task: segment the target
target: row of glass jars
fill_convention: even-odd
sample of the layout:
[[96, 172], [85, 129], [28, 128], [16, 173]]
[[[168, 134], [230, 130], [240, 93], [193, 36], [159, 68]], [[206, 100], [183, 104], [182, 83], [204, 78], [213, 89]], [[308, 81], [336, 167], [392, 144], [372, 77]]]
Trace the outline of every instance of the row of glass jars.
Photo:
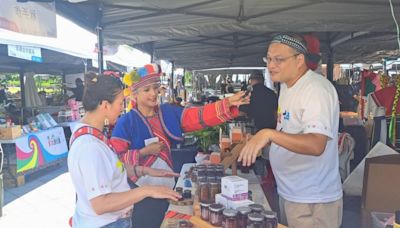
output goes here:
[[224, 228], [277, 228], [278, 221], [276, 212], [270, 211], [265, 211], [262, 205], [257, 204], [253, 204], [248, 207], [240, 207], [236, 210], [230, 209], [225, 209], [223, 205], [219, 204], [211, 204], [204, 202], [200, 203], [201, 209], [201, 218], [206, 221], [215, 226], [221, 226]]
[[197, 183], [199, 177], [220, 177], [220, 178], [224, 176], [224, 166], [221, 164], [210, 164], [208, 165], [197, 165], [193, 166], [191, 177], [192, 181], [193, 182]]

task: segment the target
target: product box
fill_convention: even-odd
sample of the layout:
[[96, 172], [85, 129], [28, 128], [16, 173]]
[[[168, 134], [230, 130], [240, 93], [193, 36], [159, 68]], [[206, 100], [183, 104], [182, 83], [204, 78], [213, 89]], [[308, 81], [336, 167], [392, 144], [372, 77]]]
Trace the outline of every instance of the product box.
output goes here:
[[237, 176], [227, 176], [221, 178], [221, 192], [223, 196], [233, 201], [236, 201], [248, 199], [248, 180]]
[[235, 210], [239, 207], [247, 207], [252, 204], [254, 204], [254, 202], [250, 200], [246, 199], [244, 200], [237, 201], [227, 200], [227, 208], [230, 209], [235, 209]]
[[215, 202], [224, 206], [225, 208], [230, 209], [235, 209], [235, 210], [239, 207], [246, 207], [255, 203], [252, 201], [247, 199], [243, 200], [236, 201], [230, 200], [222, 195], [223, 194], [216, 194], [215, 198]]
[[20, 137], [22, 132], [21, 126], [17, 125], [17, 126], [5, 128], [0, 128], [0, 139], [4, 140], [13, 139]]
[[222, 205], [226, 208], [228, 208], [228, 199], [224, 197], [221, 193], [219, 193], [215, 195], [215, 203], [221, 204]]

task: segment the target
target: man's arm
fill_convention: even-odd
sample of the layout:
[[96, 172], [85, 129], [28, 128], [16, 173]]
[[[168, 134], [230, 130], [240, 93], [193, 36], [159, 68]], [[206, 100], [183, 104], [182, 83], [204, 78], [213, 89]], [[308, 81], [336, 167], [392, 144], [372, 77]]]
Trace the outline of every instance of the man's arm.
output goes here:
[[247, 142], [240, 155], [238, 161], [243, 163], [243, 165], [248, 166], [255, 162], [257, 155], [254, 151], [259, 151], [264, 147], [272, 142], [292, 152], [305, 155], [320, 156], [324, 151], [327, 143], [328, 137], [324, 135], [316, 133], [298, 134], [290, 134], [270, 129], [265, 129], [260, 131]]

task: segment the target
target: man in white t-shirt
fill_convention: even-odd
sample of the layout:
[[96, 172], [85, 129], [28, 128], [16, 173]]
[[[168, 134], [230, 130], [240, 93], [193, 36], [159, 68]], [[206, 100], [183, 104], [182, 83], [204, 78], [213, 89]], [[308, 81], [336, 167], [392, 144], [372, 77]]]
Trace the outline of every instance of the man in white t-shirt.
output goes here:
[[245, 165], [250, 165], [255, 161], [258, 151], [267, 145], [271, 145], [270, 152], [270, 162], [277, 182], [278, 192], [283, 202], [289, 227], [320, 228], [339, 228], [342, 218], [342, 187], [339, 173], [338, 150], [338, 138], [339, 104], [337, 94], [333, 86], [327, 79], [311, 70], [306, 65], [307, 48], [303, 39], [297, 35], [283, 35], [274, 36], [268, 49], [266, 60], [271, 79], [276, 82], [281, 82], [281, 90], [278, 105], [278, 121], [276, 130], [265, 129], [257, 133], [246, 145], [239, 156], [239, 160]]

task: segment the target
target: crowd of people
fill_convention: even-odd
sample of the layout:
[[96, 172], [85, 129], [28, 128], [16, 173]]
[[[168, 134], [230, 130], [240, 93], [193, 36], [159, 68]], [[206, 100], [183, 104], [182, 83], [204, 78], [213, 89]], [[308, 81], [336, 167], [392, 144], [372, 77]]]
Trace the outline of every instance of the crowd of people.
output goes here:
[[[171, 104], [167, 100], [168, 88], [160, 85], [160, 67], [155, 64], [149, 64], [137, 70], [129, 82], [129, 89], [135, 105], [127, 114], [120, 115], [124, 101], [123, 88], [120, 80], [115, 77], [86, 73], [82, 100], [86, 113], [74, 130], [70, 141], [71, 147], [68, 159], [68, 165], [77, 194], [76, 210], [73, 219], [73, 227], [159, 227], [169, 204], [167, 200], [178, 200], [181, 196], [173, 191], [177, 174], [172, 171], [171, 147], [183, 141], [182, 134], [220, 124], [244, 114], [255, 121], [256, 133], [241, 151], [238, 161], [244, 166], [249, 166], [255, 163], [265, 168], [265, 159], [256, 157], [259, 150], [264, 150], [271, 164], [289, 227], [314, 227], [339, 228], [342, 217], [342, 192], [338, 166], [337, 146], [338, 140], [339, 102], [335, 89], [327, 79], [314, 71], [315, 63], [311, 69], [309, 64], [319, 60], [304, 37], [294, 34], [281, 34], [274, 37], [268, 47], [265, 59], [272, 80], [280, 85], [279, 97], [275, 92], [265, 86], [263, 73], [258, 71], [252, 72], [249, 82], [253, 92], [247, 94], [248, 84], [243, 82], [241, 92], [234, 92], [232, 81], [228, 78], [221, 82], [221, 94], [235, 93], [230, 97], [198, 107], [183, 107]], [[111, 139], [107, 138], [102, 130], [111, 124], [115, 124]], [[182, 87], [178, 84], [177, 93]]]

